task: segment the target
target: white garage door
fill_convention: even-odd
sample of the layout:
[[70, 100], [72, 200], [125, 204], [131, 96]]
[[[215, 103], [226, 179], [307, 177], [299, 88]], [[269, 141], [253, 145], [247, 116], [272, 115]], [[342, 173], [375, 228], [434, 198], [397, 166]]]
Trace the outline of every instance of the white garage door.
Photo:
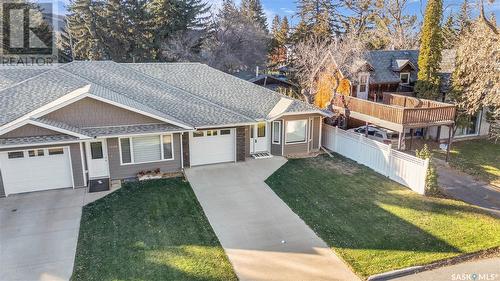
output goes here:
[[0, 168], [6, 195], [18, 193], [72, 187], [72, 174], [68, 147], [60, 148], [46, 148], [23, 150], [18, 150], [6, 152], [0, 152]]
[[219, 130], [209, 130], [193, 132], [191, 136], [190, 148], [191, 166], [211, 164], [235, 161], [236, 150], [235, 149], [235, 129], [221, 129]]

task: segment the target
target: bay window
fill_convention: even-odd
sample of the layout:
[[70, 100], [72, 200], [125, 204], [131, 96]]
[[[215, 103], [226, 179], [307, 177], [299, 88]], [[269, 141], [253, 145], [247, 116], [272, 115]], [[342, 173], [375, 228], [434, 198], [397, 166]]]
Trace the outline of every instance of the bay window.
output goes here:
[[121, 164], [136, 164], [172, 160], [174, 159], [173, 146], [173, 136], [170, 134], [166, 135], [161, 135], [141, 136], [120, 138], [119, 142], [121, 159]]
[[286, 142], [287, 144], [296, 143], [301, 143], [306, 142], [307, 132], [307, 126], [308, 120], [295, 120], [293, 121], [287, 121], [285, 130]]

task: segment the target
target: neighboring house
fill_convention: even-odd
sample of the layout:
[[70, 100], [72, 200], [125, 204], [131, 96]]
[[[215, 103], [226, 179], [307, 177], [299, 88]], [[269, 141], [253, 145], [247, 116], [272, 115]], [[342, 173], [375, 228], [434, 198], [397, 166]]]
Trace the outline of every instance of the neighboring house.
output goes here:
[[267, 88], [273, 91], [289, 96], [298, 95], [299, 87], [295, 84], [291, 82], [283, 75], [278, 76], [267, 74], [262, 74], [247, 80], [253, 83]]
[[[358, 98], [378, 102], [384, 102], [384, 93], [396, 93], [402, 95], [413, 96], [414, 85], [417, 80], [418, 70], [418, 62], [419, 50], [385, 50], [383, 51], [370, 51], [367, 55], [367, 63], [364, 69], [359, 73], [357, 78], [351, 78], [352, 85], [352, 95]], [[483, 137], [488, 135], [490, 126], [486, 119], [484, 111], [480, 111], [474, 116], [470, 116], [470, 122], [465, 126], [456, 128], [455, 138]], [[441, 101], [447, 101], [446, 94], [450, 90], [451, 84], [451, 77], [455, 67], [455, 62], [456, 50], [443, 50], [442, 55], [442, 60], [440, 66], [440, 73], [441, 83], [440, 87]], [[427, 133], [431, 138], [443, 140], [448, 138], [448, 128], [445, 126], [431, 126]]]
[[18, 193], [59, 188], [108, 185], [110, 180], [119, 180], [136, 177], [139, 172], [159, 169], [163, 172], [177, 172], [187, 167], [226, 162], [244, 161], [253, 154], [291, 155], [307, 153], [321, 149], [321, 120], [331, 114], [305, 103], [287, 97], [198, 63], [121, 64], [106, 61], [102, 62], [74, 62], [46, 69], [12, 68], [0, 70], [0, 196]]

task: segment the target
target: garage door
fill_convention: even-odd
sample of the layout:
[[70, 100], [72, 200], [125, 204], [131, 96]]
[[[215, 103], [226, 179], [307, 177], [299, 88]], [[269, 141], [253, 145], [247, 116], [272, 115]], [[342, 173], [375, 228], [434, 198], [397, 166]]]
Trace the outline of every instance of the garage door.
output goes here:
[[235, 129], [222, 129], [218, 130], [209, 130], [193, 132], [191, 136], [190, 148], [191, 164], [193, 166], [211, 164], [235, 161]]
[[6, 195], [18, 193], [72, 187], [72, 174], [68, 147], [60, 148], [46, 148], [23, 150], [18, 150], [6, 152], [0, 152], [0, 168], [5, 191]]

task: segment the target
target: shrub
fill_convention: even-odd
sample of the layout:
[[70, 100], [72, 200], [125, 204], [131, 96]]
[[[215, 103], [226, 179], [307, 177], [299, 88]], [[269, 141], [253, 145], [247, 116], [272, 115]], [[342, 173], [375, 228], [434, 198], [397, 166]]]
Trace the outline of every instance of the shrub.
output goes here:
[[432, 160], [432, 156], [433, 156], [426, 143], [423, 148], [420, 150], [416, 150], [416, 156], [422, 159], [429, 159], [429, 163], [426, 177], [425, 182], [425, 191], [426, 195], [435, 195], [439, 193], [438, 189], [437, 174], [435, 166]]

